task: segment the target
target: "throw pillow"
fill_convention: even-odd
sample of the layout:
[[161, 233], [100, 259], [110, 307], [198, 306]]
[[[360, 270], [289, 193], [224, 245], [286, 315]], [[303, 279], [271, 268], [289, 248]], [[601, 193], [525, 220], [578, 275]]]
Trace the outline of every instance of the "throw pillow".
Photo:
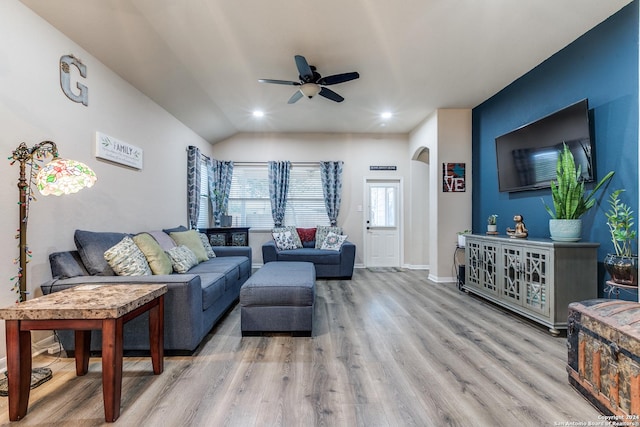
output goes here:
[[295, 246], [295, 248], [302, 248], [303, 246], [300, 238], [296, 230], [295, 226], [286, 226], [284, 227], [276, 227], [272, 229], [272, 233], [286, 232], [288, 231], [291, 235], [291, 237]]
[[176, 232], [172, 232], [168, 235], [175, 241], [178, 246], [182, 245], [188, 247], [196, 256], [198, 262], [206, 261], [209, 259], [203, 244], [200, 238], [199, 233], [195, 230], [187, 230], [189, 231]]
[[290, 231], [284, 231], [280, 232], [276, 232], [272, 233], [274, 241], [276, 245], [279, 250], [289, 250], [297, 248], [294, 242]]
[[206, 254], [209, 259], [217, 257], [208, 239], [207, 235], [203, 233], [199, 233], [199, 236], [202, 242], [205, 249]]
[[316, 230], [316, 228], [296, 228], [296, 230], [303, 244], [306, 242], [310, 242], [315, 240]]
[[346, 235], [339, 235], [330, 231], [322, 244], [321, 249], [329, 250], [340, 251], [342, 245], [348, 236]]
[[78, 252], [83, 263], [89, 274], [101, 276], [111, 276], [116, 275], [105, 259], [104, 254], [107, 250], [119, 242], [127, 235], [123, 233], [111, 232], [96, 232], [80, 230], [76, 230], [74, 234], [74, 239]]
[[182, 245], [172, 248], [166, 252], [171, 260], [173, 268], [177, 273], [185, 273], [194, 266], [198, 264], [198, 261], [195, 254], [187, 246]]
[[180, 225], [178, 226], [173, 228], [163, 229], [161, 230], [164, 232], [169, 235], [169, 234], [173, 232], [179, 232], [186, 231], [190, 230], [186, 227], [182, 225]]
[[89, 274], [83, 264], [78, 252], [76, 251], [65, 251], [61, 252], [57, 252], [49, 254], [49, 259], [52, 272], [52, 277], [55, 279], [63, 279], [81, 276], [88, 276]]
[[151, 271], [143, 252], [139, 249], [131, 237], [126, 236], [118, 243], [104, 252], [104, 258], [116, 274], [122, 276], [133, 276], [150, 275]]
[[143, 253], [148, 263], [151, 270], [154, 275], [166, 275], [171, 274], [173, 270], [171, 261], [159, 243], [148, 233], [140, 233], [132, 238], [134, 242]]
[[338, 235], [342, 235], [342, 228], [338, 226], [318, 226], [317, 228], [315, 242], [316, 240], [315, 247], [316, 249], [320, 249], [326, 238], [329, 232], [332, 232]]
[[161, 230], [155, 230], [146, 232], [153, 237], [158, 243], [163, 250], [166, 251], [176, 246], [175, 242], [168, 234]]

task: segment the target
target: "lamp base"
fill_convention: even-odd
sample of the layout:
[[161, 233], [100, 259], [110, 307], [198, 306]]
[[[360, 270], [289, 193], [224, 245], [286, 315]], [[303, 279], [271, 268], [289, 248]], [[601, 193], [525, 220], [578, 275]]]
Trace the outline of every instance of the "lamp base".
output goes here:
[[[31, 378], [30, 389], [34, 389], [52, 378], [52, 369], [45, 367], [41, 367], [32, 369]], [[5, 376], [0, 379], [0, 396], [8, 396], [8, 379], [5, 371]]]

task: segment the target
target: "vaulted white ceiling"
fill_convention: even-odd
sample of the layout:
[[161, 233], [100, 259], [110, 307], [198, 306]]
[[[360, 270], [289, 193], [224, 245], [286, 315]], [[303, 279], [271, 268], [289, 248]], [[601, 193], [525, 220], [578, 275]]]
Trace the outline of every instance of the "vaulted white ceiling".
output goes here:
[[[212, 144], [238, 132], [335, 132], [346, 133], [409, 132], [437, 108], [473, 108], [628, 4], [631, 0], [325, 0], [321, 2], [278, 0], [21, 0], [22, 2]], [[346, 99], [341, 104], [319, 97], [286, 104], [295, 87], [258, 83], [260, 78], [298, 80], [294, 59], [295, 54], [302, 54], [324, 76], [358, 70], [360, 79], [330, 87]], [[378, 116], [383, 111], [392, 111], [393, 117], [385, 121]], [[250, 114], [258, 108], [266, 113], [260, 120]]]

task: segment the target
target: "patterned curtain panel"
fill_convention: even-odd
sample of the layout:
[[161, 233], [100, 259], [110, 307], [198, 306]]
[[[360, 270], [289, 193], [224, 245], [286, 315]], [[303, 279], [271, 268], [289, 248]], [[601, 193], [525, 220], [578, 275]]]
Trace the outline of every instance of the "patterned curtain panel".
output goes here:
[[269, 161], [268, 166], [268, 172], [270, 199], [271, 203], [272, 215], [275, 227], [279, 227], [283, 226], [285, 214], [291, 164], [291, 161]]
[[187, 187], [188, 209], [188, 218], [189, 226], [192, 230], [197, 228], [198, 217], [200, 206], [200, 191], [201, 165], [202, 157], [199, 148], [193, 146], [189, 146], [187, 151], [188, 155], [187, 162], [188, 162], [187, 175]]
[[211, 159], [209, 166], [208, 164], [209, 178], [209, 191], [212, 209], [214, 213], [214, 217], [218, 223], [220, 215], [227, 213], [228, 204], [234, 165], [233, 161], [222, 161]]
[[325, 205], [331, 226], [336, 226], [341, 203], [342, 177], [343, 166], [344, 162], [340, 161], [322, 161], [320, 163], [321, 177], [325, 201]]

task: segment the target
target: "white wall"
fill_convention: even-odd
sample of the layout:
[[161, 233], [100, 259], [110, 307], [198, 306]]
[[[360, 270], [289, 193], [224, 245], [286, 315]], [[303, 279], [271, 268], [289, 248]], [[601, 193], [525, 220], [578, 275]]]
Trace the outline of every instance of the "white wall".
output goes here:
[[[438, 282], [446, 282], [455, 281], [452, 258], [455, 250], [458, 231], [471, 228], [471, 190], [472, 186], [471, 167], [471, 142], [472, 138], [471, 127], [471, 109], [440, 109], [431, 115], [410, 134], [410, 151], [413, 157], [427, 149], [429, 166], [429, 186], [428, 195], [429, 216], [428, 225], [429, 245], [428, 249], [430, 266], [429, 279]], [[442, 163], [466, 163], [466, 192], [442, 192]]]
[[[216, 144], [213, 148], [214, 157], [221, 160], [231, 160], [239, 162], [265, 162], [271, 160], [289, 160], [295, 162], [312, 162], [324, 160], [344, 160], [342, 203], [338, 221], [351, 241], [357, 245], [356, 256], [356, 265], [360, 266], [364, 264], [363, 241], [364, 221], [363, 212], [357, 209], [365, 204], [363, 187], [365, 178], [402, 178], [404, 182], [404, 249], [405, 259], [400, 261], [410, 267], [422, 267], [428, 264], [425, 250], [415, 251], [416, 243], [420, 248], [424, 232], [421, 228], [425, 217], [414, 215], [413, 205], [424, 207], [426, 198], [426, 184], [420, 183], [409, 184], [414, 176], [422, 177], [420, 171], [413, 171], [410, 160], [408, 135], [323, 134], [240, 134]], [[254, 232], [250, 236], [250, 243], [253, 250], [254, 263], [262, 264], [261, 244], [272, 238], [268, 232]], [[397, 171], [369, 171], [370, 165], [397, 165]]]
[[[31, 205], [28, 240], [33, 256], [28, 266], [28, 290], [37, 296], [40, 284], [51, 277], [47, 255], [51, 252], [74, 249], [73, 234], [75, 229], [134, 232], [186, 224], [186, 146], [196, 145], [209, 155], [211, 146], [190, 130], [16, 0], [1, 0], [0, 8], [0, 150], [7, 158], [23, 140], [30, 147], [43, 140], [53, 140], [58, 146], [61, 156], [85, 162], [97, 173], [98, 181], [94, 187], [69, 196], [40, 196]], [[0, 269], [4, 285], [0, 287], [0, 306], [11, 305], [16, 299], [9, 278], [16, 274], [18, 268], [13, 262], [18, 256], [16, 233], [19, 224], [17, 183], [19, 166], [0, 161], [0, 203], [3, 220], [0, 224]], [[97, 130], [144, 149], [144, 167], [141, 172], [98, 160], [94, 157], [94, 138]], [[80, 81], [89, 88], [89, 103], [87, 107], [69, 100], [61, 90], [59, 79], [59, 62], [61, 55], [73, 54], [87, 66], [87, 78]], [[0, 358], [4, 355], [4, 323], [0, 327]], [[75, 71], [72, 75], [72, 85], [81, 78]]]

